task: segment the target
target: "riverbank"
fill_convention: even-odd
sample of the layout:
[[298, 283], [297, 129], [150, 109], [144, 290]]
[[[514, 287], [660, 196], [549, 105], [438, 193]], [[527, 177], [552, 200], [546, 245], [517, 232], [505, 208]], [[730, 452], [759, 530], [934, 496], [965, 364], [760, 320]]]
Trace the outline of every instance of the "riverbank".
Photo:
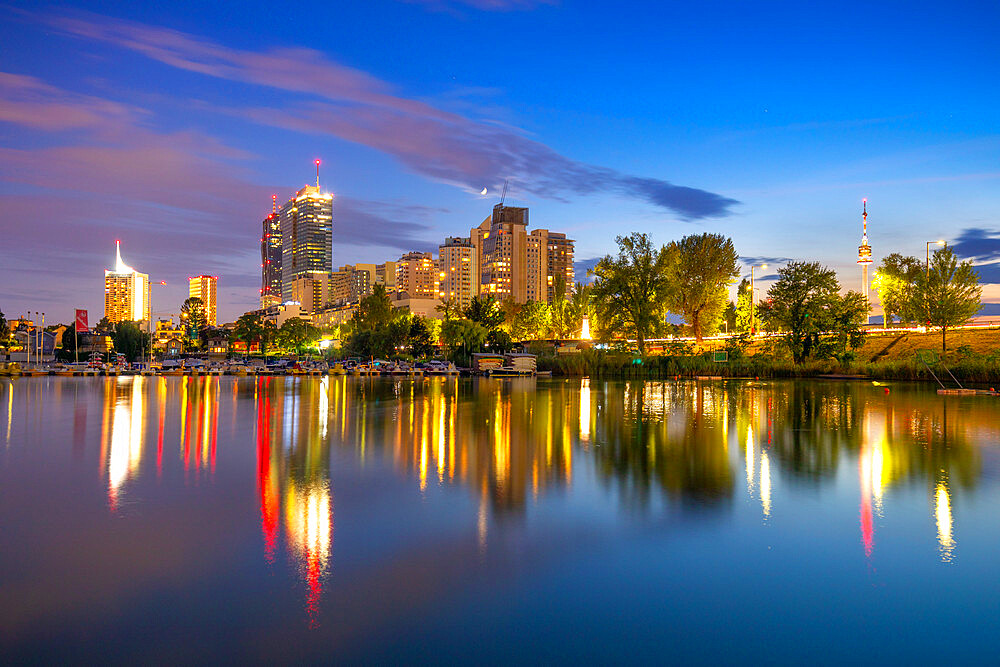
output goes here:
[[[909, 358], [885, 359], [874, 361], [858, 361], [842, 364], [834, 360], [811, 361], [797, 366], [791, 361], [762, 355], [742, 356], [723, 362], [714, 362], [711, 353], [691, 355], [648, 355], [643, 357], [633, 354], [595, 350], [587, 350], [578, 354], [538, 357], [538, 369], [552, 371], [553, 375], [619, 378], [657, 378], [706, 376], [768, 378], [814, 378], [828, 375], [857, 376], [878, 380], [920, 380], [934, 382], [934, 377], [914, 354]], [[961, 382], [992, 384], [1000, 382], [1000, 355], [974, 355], [947, 360], [946, 364], [951, 373]], [[947, 386], [954, 386], [943, 369], [934, 367], [934, 371]]]

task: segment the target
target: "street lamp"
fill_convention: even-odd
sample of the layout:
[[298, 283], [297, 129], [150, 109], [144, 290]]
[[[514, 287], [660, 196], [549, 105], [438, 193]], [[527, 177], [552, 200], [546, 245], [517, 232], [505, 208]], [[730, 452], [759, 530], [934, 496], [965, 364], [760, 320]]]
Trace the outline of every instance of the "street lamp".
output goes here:
[[925, 273], [925, 277], [929, 277], [929, 247], [932, 243], [936, 244], [940, 246], [945, 246], [946, 244], [944, 240], [939, 240], [935, 241], [926, 241], [926, 256]]
[[751, 335], [755, 335], [756, 331], [755, 328], [754, 305], [755, 298], [754, 287], [754, 272], [756, 268], [766, 269], [768, 265], [767, 264], [763, 264], [758, 267], [751, 265], [750, 301], [750, 315]]

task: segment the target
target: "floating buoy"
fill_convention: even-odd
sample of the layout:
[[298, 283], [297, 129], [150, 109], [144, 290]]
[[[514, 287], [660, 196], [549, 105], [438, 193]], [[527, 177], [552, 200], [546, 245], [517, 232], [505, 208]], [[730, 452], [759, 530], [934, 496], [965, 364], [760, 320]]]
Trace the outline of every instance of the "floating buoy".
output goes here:
[[890, 393], [890, 391], [889, 387], [883, 387], [885, 395]]

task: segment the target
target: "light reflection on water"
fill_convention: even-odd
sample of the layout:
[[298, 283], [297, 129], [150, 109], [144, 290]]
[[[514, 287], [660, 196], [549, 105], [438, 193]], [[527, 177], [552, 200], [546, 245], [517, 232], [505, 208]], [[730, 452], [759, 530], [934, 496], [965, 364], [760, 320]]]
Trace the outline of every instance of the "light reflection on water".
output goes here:
[[[868, 385], [806, 382], [610, 382], [599, 380], [512, 380], [301, 378], [121, 378], [101, 379], [20, 379], [3, 383], [5, 454], [0, 470], [7, 482], [18, 474], [18, 460], [61, 455], [46, 444], [54, 438], [71, 441], [74, 461], [95, 451], [108, 516], [117, 516], [127, 503], [133, 527], [164, 504], [189, 496], [195, 487], [252, 488], [259, 564], [279, 577], [286, 557], [303, 591], [299, 599], [307, 627], [320, 633], [331, 610], [323, 599], [340, 585], [334, 554], [334, 498], [338, 497], [338, 523], [345, 517], [337, 484], [363, 498], [351, 480], [393, 469], [394, 498], [409, 517], [419, 507], [433, 508], [436, 521], [467, 512], [480, 568], [489, 566], [494, 532], [526, 531], [526, 518], [551, 513], [574, 522], [582, 511], [616, 524], [664, 512], [693, 517], [731, 515], [740, 526], [777, 526], [799, 518], [802, 491], [824, 494], [834, 514], [855, 516], [854, 549], [870, 561], [884, 547], [875, 540], [881, 525], [918, 508], [914, 492], [924, 488], [924, 516], [936, 530], [899, 536], [886, 546], [895, 554], [901, 538], [924, 550], [933, 542], [939, 562], [950, 565], [962, 556], [954, 523], [953, 494], [974, 494], [983, 476], [983, 448], [1000, 436], [994, 399], [948, 400], [922, 388], [902, 386], [889, 395]], [[338, 535], [337, 552], [357, 547]], [[80, 509], [80, 523], [99, 521]], [[186, 533], [182, 523], [173, 528], [182, 542]], [[254, 473], [236, 476], [250, 460]], [[7, 497], [22, 488], [14, 481]]]

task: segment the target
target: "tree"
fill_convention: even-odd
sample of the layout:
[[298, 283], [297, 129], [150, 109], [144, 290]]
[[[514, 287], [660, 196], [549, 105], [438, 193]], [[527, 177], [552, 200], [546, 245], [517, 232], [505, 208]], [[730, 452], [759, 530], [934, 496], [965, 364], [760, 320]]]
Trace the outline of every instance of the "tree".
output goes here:
[[183, 302], [180, 311], [180, 317], [184, 328], [187, 334], [189, 342], [193, 345], [197, 345], [203, 342], [202, 338], [206, 334], [207, 320], [204, 304], [201, 298], [197, 297], [190, 297]]
[[131, 363], [141, 356], [148, 345], [148, 335], [144, 333], [136, 322], [125, 320], [116, 323], [111, 334], [114, 347], [116, 352], [125, 356]]
[[93, 328], [93, 333], [99, 335], [112, 335], [115, 326], [105, 315]]
[[504, 321], [504, 313], [499, 303], [493, 295], [478, 295], [473, 297], [468, 308], [465, 310], [465, 317], [471, 321], [479, 323], [488, 330], [497, 329]]
[[670, 258], [668, 273], [670, 287], [667, 300], [669, 309], [684, 318], [696, 340], [701, 343], [705, 334], [711, 334], [718, 330], [727, 301], [728, 287], [738, 273], [738, 257], [731, 239], [717, 234], [704, 233], [697, 235], [690, 235], [669, 244], [668, 251]]
[[383, 284], [378, 284], [373, 289], [372, 294], [365, 297], [360, 301], [357, 309], [351, 319], [351, 323], [355, 332], [360, 331], [373, 331], [388, 325], [392, 319], [393, 315], [392, 303]]
[[640, 233], [634, 233], [627, 237], [621, 236], [615, 238], [619, 248], [618, 257], [608, 255], [601, 259], [591, 272], [596, 278], [591, 292], [602, 338], [617, 334], [635, 337], [640, 353], [645, 353], [646, 339], [662, 330], [665, 321], [666, 309], [665, 303], [669, 292], [669, 254], [665, 246], [655, 250], [648, 235]]
[[305, 321], [300, 318], [288, 318], [277, 331], [277, 341], [280, 346], [286, 349], [291, 349], [299, 353], [310, 343], [315, 342], [319, 336], [319, 330], [309, 322]]
[[547, 303], [535, 301], [530, 301], [517, 308], [512, 317], [508, 323], [510, 336], [514, 340], [535, 340], [544, 338], [550, 329], [551, 319], [551, 310]]
[[57, 357], [63, 361], [72, 361], [76, 360], [77, 340], [75, 333], [76, 324], [74, 320], [73, 324], [68, 326], [63, 333], [61, 341], [62, 345], [56, 352]]
[[448, 320], [461, 315], [461, 310], [458, 301], [452, 298], [443, 299], [441, 303], [435, 307], [435, 311], [442, 313], [444, 320]]
[[925, 272], [924, 264], [914, 257], [905, 257], [897, 253], [885, 256], [873, 276], [872, 285], [878, 295], [883, 310], [885, 326], [890, 326], [894, 316], [898, 316], [903, 323], [918, 321], [922, 309], [915, 298], [915, 282]]
[[759, 309], [755, 308], [752, 303], [752, 295], [749, 279], [744, 278], [741, 282], [737, 290], [736, 312], [735, 331], [743, 333], [754, 333], [760, 329], [760, 322], [761, 318]]
[[507, 332], [501, 329], [494, 329], [488, 333], [485, 341], [491, 352], [505, 353], [513, 349], [515, 345], [513, 340]]
[[838, 294], [839, 286], [834, 270], [820, 266], [819, 262], [792, 262], [778, 270], [779, 278], [767, 292], [770, 302], [765, 314], [773, 326], [787, 332], [786, 341], [792, 353], [795, 363], [799, 364], [810, 358], [818, 345], [821, 332], [825, 330], [830, 322], [830, 308]]
[[826, 353], [843, 363], [854, 359], [854, 351], [863, 344], [865, 336], [863, 326], [867, 321], [870, 308], [868, 300], [860, 292], [850, 291], [844, 296], [837, 295], [831, 299], [829, 313], [830, 321], [828, 327], [831, 334], [829, 339], [826, 343], [827, 347]]
[[465, 352], [472, 352], [479, 351], [487, 338], [488, 332], [482, 324], [468, 319], [452, 319], [443, 323], [441, 329], [442, 342], [454, 351], [461, 347]]
[[230, 336], [231, 341], [241, 341], [246, 343], [248, 351], [253, 343], [258, 343], [261, 352], [265, 351], [269, 339], [273, 339], [274, 325], [269, 321], [265, 321], [259, 316], [252, 313], [247, 313], [238, 318]]
[[923, 305], [924, 318], [931, 326], [941, 327], [942, 343], [942, 353], [946, 353], [946, 328], [962, 325], [979, 310], [982, 288], [979, 284], [979, 276], [969, 261], [959, 262], [953, 251], [946, 246], [934, 252], [928, 270], [917, 277], [914, 289], [916, 302]]
[[727, 333], [731, 333], [735, 331], [736, 327], [737, 313], [735, 304], [730, 300], [727, 304], [723, 313], [723, 320], [725, 323]]
[[417, 358], [423, 358], [431, 356], [434, 350], [434, 343], [431, 330], [425, 318], [418, 316], [413, 316], [411, 320], [406, 342], [411, 354]]

